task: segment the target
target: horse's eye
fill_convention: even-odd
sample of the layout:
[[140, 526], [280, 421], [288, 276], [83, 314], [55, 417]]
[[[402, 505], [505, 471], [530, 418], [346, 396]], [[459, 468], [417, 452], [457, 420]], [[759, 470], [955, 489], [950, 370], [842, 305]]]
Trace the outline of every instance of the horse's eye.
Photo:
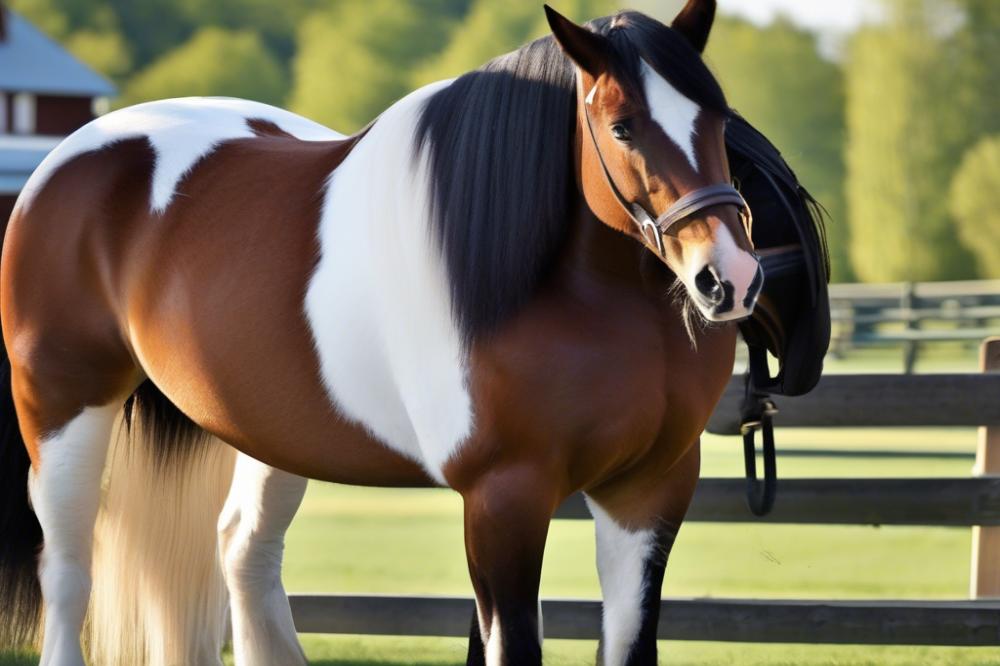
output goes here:
[[623, 123], [617, 123], [612, 125], [610, 130], [613, 137], [617, 140], [623, 142], [627, 142], [631, 140], [631, 134], [628, 128]]

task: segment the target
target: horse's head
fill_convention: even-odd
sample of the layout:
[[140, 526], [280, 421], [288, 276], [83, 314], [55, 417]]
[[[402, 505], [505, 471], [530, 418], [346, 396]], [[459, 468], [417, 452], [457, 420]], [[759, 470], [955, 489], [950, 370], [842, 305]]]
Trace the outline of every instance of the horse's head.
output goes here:
[[589, 207], [602, 222], [636, 238], [657, 255], [679, 278], [704, 317], [712, 322], [739, 319], [750, 316], [764, 279], [750, 240], [750, 213], [740, 194], [731, 187], [723, 133], [729, 113], [722, 91], [700, 57], [714, 18], [715, 0], [690, 0], [669, 28], [641, 14], [626, 12], [585, 29], [546, 6], [548, 20], [556, 40], [577, 67], [578, 124], [577, 131], [579, 182]]

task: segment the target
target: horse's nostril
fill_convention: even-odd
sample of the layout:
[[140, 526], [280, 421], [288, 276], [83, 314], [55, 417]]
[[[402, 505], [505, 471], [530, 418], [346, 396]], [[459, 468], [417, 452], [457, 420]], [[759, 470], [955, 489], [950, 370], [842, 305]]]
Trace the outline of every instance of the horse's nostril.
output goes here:
[[699, 292], [709, 300], [712, 304], [716, 304], [721, 301], [724, 295], [724, 291], [722, 286], [717, 278], [711, 271], [707, 265], [695, 276], [695, 285]]

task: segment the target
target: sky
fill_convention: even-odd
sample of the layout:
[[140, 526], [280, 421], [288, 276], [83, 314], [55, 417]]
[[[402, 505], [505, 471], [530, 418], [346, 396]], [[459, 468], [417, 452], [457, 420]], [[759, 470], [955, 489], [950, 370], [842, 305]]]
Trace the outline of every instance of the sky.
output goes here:
[[721, 12], [732, 15], [737, 15], [762, 25], [771, 21], [777, 13], [784, 14], [797, 24], [803, 27], [822, 32], [844, 32], [852, 30], [862, 23], [870, 21], [877, 17], [876, 3], [871, 0], [719, 0], [719, 8]]

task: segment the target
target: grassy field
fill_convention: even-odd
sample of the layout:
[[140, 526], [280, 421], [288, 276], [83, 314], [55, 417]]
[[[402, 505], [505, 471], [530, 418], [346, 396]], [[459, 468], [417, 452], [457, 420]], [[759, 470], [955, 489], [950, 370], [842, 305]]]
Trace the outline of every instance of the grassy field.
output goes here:
[[[668, 568], [664, 589], [665, 596], [824, 598], [906, 598], [959, 599], [967, 597], [970, 550], [970, 530], [893, 527], [780, 526], [691, 523], [683, 527]], [[289, 592], [425, 594], [471, 595], [463, 553], [460, 499], [449, 491], [364, 489], [312, 483], [299, 516], [289, 532], [284, 577]], [[660, 644], [663, 665], [803, 665], [1000, 664], [1000, 649], [732, 644], [670, 641]], [[302, 635], [311, 663], [338, 666], [464, 664], [465, 641], [456, 639]], [[866, 429], [832, 430], [779, 429], [777, 445], [781, 448], [838, 448], [970, 452], [976, 447], [974, 429]], [[544, 597], [599, 597], [591, 523], [587, 521], [556, 521], [550, 532], [541, 588]], [[949, 458], [896, 459], [825, 457], [783, 457], [778, 460], [780, 476], [968, 476], [972, 460]], [[741, 449], [736, 438], [704, 437], [704, 476], [741, 476]], [[595, 642], [550, 640], [545, 643], [546, 664], [593, 664]], [[974, 356], [928, 358], [921, 371], [975, 370]], [[898, 356], [879, 355], [865, 361], [866, 371], [898, 372]], [[0, 660], [0, 666], [35, 664], [33, 658]], [[833, 362], [831, 370], [858, 370], [857, 364]]]

